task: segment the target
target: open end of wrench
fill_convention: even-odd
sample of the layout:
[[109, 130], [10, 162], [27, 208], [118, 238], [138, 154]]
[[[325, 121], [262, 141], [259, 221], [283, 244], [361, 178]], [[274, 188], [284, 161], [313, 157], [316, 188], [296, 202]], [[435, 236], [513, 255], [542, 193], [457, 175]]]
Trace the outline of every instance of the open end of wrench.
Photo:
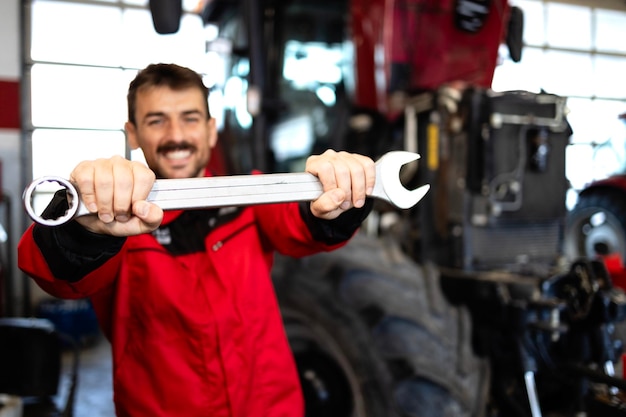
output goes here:
[[401, 209], [407, 209], [416, 205], [426, 194], [429, 191], [430, 185], [423, 185], [416, 189], [412, 190], [407, 189], [402, 183], [400, 179], [400, 171], [403, 166], [420, 158], [420, 154], [404, 151], [393, 151], [385, 154], [376, 162], [377, 176], [377, 182], [374, 189], [373, 196], [387, 201]]
[[[67, 180], [63, 178], [54, 176], [44, 176], [33, 181], [25, 190], [23, 194], [23, 200], [25, 209], [30, 218], [37, 223], [48, 226], [57, 226], [66, 223], [76, 215], [78, 210], [80, 201], [78, 193], [75, 187]], [[41, 192], [46, 185], [54, 183], [66, 189], [68, 196], [67, 200], [69, 205], [68, 209], [64, 214], [57, 218], [43, 218], [41, 214], [36, 211], [34, 198], [36, 193]], [[54, 194], [55, 190], [51, 189], [50, 194]]]

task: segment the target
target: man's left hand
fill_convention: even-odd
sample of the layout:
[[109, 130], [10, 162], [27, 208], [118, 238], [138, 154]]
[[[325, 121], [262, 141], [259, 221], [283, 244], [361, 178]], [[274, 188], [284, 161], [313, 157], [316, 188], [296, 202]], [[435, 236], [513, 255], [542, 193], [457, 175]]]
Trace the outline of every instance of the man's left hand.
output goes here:
[[362, 155], [339, 151], [327, 150], [323, 154], [310, 156], [306, 162], [306, 171], [318, 177], [322, 184], [324, 193], [317, 199], [310, 204], [311, 211], [316, 217], [331, 220], [350, 209], [363, 207], [366, 197], [372, 193], [374, 187], [376, 173], [374, 160]]

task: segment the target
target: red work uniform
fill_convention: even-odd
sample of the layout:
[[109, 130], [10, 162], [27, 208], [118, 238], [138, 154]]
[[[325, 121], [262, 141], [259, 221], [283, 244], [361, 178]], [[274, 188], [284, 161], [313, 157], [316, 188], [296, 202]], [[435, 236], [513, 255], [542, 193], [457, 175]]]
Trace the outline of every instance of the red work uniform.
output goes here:
[[[57, 227], [31, 226], [22, 237], [18, 249], [18, 266], [51, 295], [62, 298], [90, 298], [104, 333], [112, 344], [114, 398], [117, 416], [251, 417], [283, 417], [302, 416], [304, 407], [297, 372], [284, 330], [270, 274], [274, 251], [296, 257], [337, 248], [345, 243], [356, 230], [371, 208], [353, 209], [331, 222], [314, 218], [304, 202], [250, 207], [166, 212], [161, 227], [151, 234], [121, 238], [90, 233], [75, 222]], [[51, 203], [50, 211], [64, 210], [67, 201]]]

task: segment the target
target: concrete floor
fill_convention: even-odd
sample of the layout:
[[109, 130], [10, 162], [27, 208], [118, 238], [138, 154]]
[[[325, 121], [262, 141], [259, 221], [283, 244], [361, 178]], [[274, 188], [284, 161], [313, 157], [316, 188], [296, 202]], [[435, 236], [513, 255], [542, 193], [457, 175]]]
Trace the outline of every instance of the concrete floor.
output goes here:
[[[110, 344], [104, 337], [100, 337], [95, 345], [81, 349], [80, 362], [74, 409], [74, 417], [114, 417], [115, 415], [112, 397], [112, 366], [110, 348]], [[63, 372], [57, 402], [60, 406], [65, 406], [70, 379], [73, 356], [70, 351], [63, 354]]]

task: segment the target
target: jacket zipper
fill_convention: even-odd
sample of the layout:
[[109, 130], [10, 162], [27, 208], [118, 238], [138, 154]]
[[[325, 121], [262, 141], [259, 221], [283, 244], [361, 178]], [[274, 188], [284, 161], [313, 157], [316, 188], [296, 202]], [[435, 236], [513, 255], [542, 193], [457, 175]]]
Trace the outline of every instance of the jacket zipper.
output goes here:
[[235, 236], [240, 233], [245, 229], [252, 226], [254, 222], [250, 222], [245, 224], [240, 227], [222, 239], [217, 241], [211, 247], [212, 252], [216, 252], [222, 248], [226, 242], [233, 238]]

